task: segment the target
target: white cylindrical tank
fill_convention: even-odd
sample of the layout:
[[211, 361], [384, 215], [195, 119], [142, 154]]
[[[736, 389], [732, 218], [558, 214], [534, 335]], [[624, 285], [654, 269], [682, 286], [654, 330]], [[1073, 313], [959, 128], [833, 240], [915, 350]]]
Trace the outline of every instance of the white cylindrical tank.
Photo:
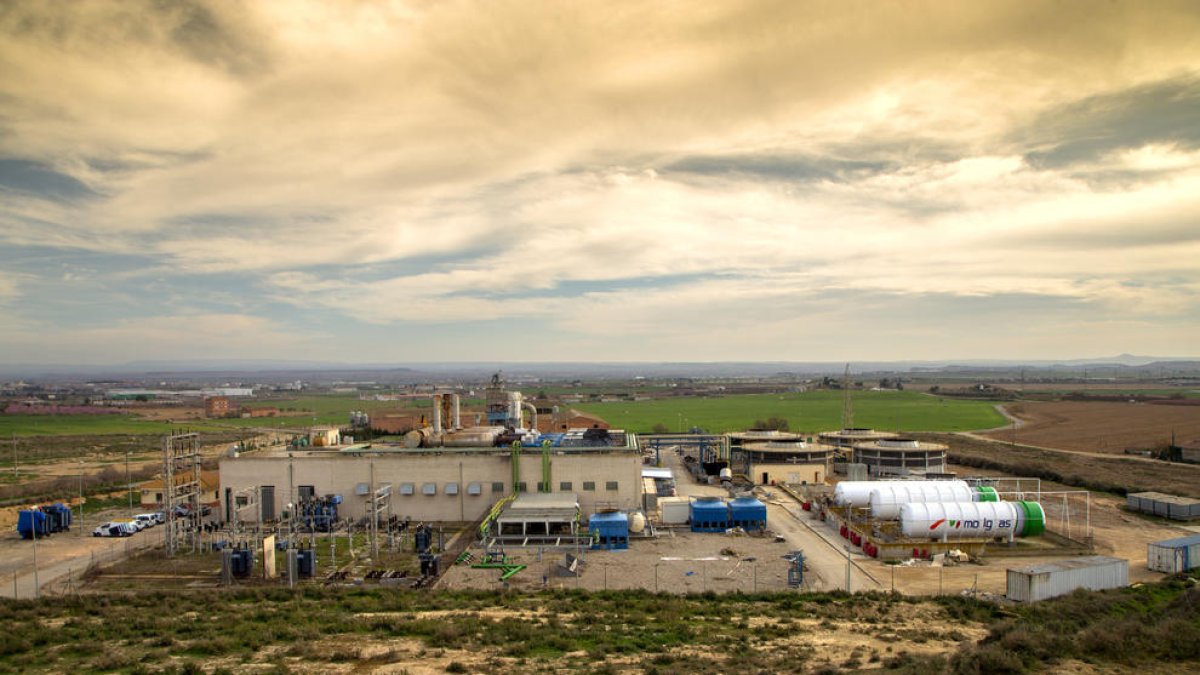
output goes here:
[[456, 393], [452, 395], [452, 428], [457, 430], [462, 428], [461, 421], [461, 403], [459, 394]]
[[865, 507], [869, 505], [871, 492], [887, 486], [901, 484], [908, 486], [916, 486], [934, 484], [944, 484], [955, 483], [966, 486], [965, 481], [937, 481], [933, 480], [913, 481], [890, 480], [888, 481], [841, 481], [835, 486], [834, 495], [835, 504], [846, 506]]
[[903, 504], [900, 508], [900, 527], [904, 536], [911, 538], [957, 538], [1014, 536], [1021, 537], [1038, 535], [1044, 531], [1045, 517], [1044, 510], [1038, 502], [931, 502]]
[[936, 481], [929, 483], [890, 482], [880, 485], [870, 493], [869, 502], [872, 517], [879, 519], [896, 519], [899, 515], [901, 505], [909, 503], [997, 501], [993, 488], [975, 488], [962, 481]]
[[433, 397], [432, 416], [431, 414], [433, 434], [439, 434], [443, 431], [442, 422], [442, 394], [435, 394]]
[[629, 523], [629, 531], [636, 534], [644, 531], [646, 522], [645, 516], [640, 512], [636, 512], [631, 515]]
[[719, 474], [720, 480], [725, 481], [732, 481], [733, 476], [730, 468], [726, 467], [720, 469]]

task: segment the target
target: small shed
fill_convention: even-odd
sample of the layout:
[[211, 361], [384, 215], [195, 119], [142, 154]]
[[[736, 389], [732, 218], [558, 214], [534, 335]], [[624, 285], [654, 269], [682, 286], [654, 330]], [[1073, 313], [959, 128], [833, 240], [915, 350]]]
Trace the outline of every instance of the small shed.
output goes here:
[[1179, 496], [1156, 492], [1141, 492], [1127, 495], [1127, 508], [1176, 520], [1190, 520], [1200, 518], [1200, 499]]
[[767, 514], [766, 505], [754, 497], [741, 497], [732, 500], [729, 504], [731, 527], [739, 527], [747, 531], [766, 529]]
[[1149, 569], [1170, 574], [1179, 574], [1195, 568], [1200, 567], [1200, 534], [1149, 543], [1148, 548], [1147, 564]]
[[589, 532], [593, 539], [592, 549], [616, 550], [627, 549], [629, 542], [629, 518], [627, 514], [620, 512], [603, 512], [591, 515], [589, 519]]
[[730, 512], [728, 504], [717, 497], [716, 499], [698, 499], [691, 501], [689, 515], [692, 532], [722, 532], [730, 528]]
[[1089, 556], [1015, 569], [1007, 569], [1007, 598], [1018, 602], [1033, 602], [1068, 594], [1077, 589], [1103, 590], [1128, 586], [1128, 560], [1104, 556]]

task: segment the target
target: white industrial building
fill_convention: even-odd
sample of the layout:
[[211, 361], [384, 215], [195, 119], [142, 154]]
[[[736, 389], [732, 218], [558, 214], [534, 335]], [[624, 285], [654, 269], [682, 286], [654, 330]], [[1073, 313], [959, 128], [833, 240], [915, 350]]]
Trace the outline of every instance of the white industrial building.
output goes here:
[[[515, 493], [569, 494], [586, 514], [612, 508], [626, 510], [641, 507], [641, 456], [634, 434], [593, 428], [541, 435], [524, 427], [523, 407], [517, 392], [498, 392], [494, 410], [489, 403], [490, 426], [455, 428], [459, 417], [457, 396], [436, 397], [434, 426], [411, 434], [398, 444], [373, 444], [266, 451], [225, 458], [220, 462], [221, 519], [248, 522], [280, 520], [288, 505], [316, 497], [341, 496], [338, 517], [359, 519], [369, 514], [373, 495], [387, 494], [389, 515], [433, 522], [472, 522], [483, 518], [497, 501]], [[444, 429], [441, 420], [451, 421]]]

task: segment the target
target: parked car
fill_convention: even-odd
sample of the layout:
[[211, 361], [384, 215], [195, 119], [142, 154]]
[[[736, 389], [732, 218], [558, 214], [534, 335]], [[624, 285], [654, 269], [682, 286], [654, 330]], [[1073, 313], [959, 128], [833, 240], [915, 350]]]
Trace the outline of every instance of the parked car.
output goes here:
[[121, 519], [123, 520], [113, 521], [114, 523], [130, 527], [134, 533], [139, 532], [149, 526], [148, 524], [136, 519]]
[[131, 536], [134, 530], [122, 523], [109, 522], [101, 525], [95, 528], [92, 533], [94, 537], [120, 537]]
[[150, 513], [143, 513], [135, 515], [135, 520], [140, 523], [143, 523], [145, 527], [152, 527], [160, 523], [156, 514]]

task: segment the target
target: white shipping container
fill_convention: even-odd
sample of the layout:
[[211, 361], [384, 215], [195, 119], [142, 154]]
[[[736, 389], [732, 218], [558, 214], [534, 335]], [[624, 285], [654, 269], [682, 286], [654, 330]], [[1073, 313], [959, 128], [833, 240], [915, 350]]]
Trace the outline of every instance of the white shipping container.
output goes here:
[[1200, 567], [1200, 534], [1168, 540], [1149, 543], [1148, 548], [1147, 565], [1150, 570], [1171, 574], [1178, 574], [1194, 568]]
[[1077, 589], [1103, 590], [1128, 586], [1128, 560], [1103, 556], [1089, 556], [1017, 569], [1007, 569], [1007, 598], [1014, 601], [1033, 602], [1068, 594]]
[[659, 519], [660, 523], [669, 525], [674, 524], [687, 524], [690, 515], [689, 502], [688, 497], [664, 497], [658, 499]]

